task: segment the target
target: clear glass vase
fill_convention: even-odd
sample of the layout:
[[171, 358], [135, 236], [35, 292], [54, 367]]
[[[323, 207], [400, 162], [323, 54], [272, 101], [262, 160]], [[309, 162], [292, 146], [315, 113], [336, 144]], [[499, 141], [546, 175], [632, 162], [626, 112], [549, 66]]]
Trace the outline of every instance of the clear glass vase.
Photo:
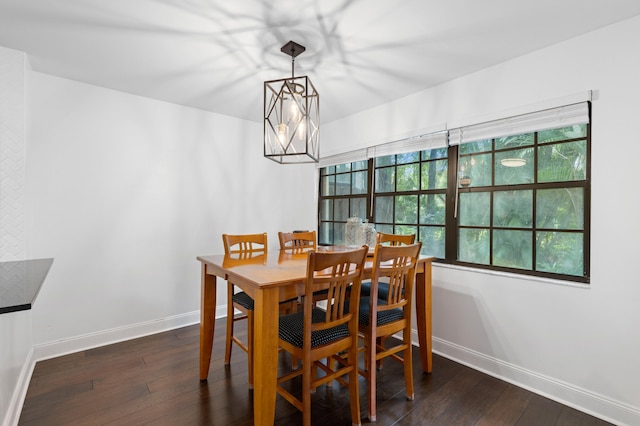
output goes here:
[[375, 227], [371, 224], [366, 221], [360, 225], [358, 229], [357, 241], [357, 245], [360, 246], [365, 245], [365, 244], [371, 248], [375, 247], [376, 241], [376, 232]]
[[345, 236], [344, 240], [347, 247], [358, 247], [358, 230], [362, 224], [362, 220], [358, 217], [349, 217], [345, 226]]

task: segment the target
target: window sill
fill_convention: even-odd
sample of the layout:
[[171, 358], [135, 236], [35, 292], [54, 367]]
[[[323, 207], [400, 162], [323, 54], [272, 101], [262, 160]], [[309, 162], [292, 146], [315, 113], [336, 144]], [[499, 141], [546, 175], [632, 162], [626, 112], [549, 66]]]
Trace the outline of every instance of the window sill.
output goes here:
[[434, 267], [438, 267], [463, 271], [474, 273], [490, 275], [533, 282], [539, 282], [547, 284], [559, 285], [581, 289], [590, 289], [591, 285], [589, 284], [570, 281], [560, 280], [513, 273], [463, 266], [436, 262], [431, 263]]

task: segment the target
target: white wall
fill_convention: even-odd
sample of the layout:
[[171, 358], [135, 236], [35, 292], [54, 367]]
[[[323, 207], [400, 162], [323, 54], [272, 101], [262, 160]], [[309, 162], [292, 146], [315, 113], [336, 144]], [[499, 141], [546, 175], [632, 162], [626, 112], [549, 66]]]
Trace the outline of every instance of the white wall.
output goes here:
[[587, 90], [595, 90], [592, 118], [591, 282], [587, 289], [506, 276], [497, 276], [474, 271], [434, 266], [434, 346], [437, 352], [620, 424], [640, 424], [640, 364], [637, 359], [640, 348], [640, 308], [640, 281], [636, 264], [640, 250], [639, 199], [636, 186], [640, 144], [635, 134], [640, 110], [640, 57], [637, 53], [637, 43], [640, 38], [640, 16], [539, 51], [325, 126], [323, 130], [323, 152], [332, 154], [374, 144], [423, 129], [436, 128], [443, 124], [470, 121], [476, 116], [545, 101]]
[[[199, 321], [200, 267], [196, 255], [222, 253], [221, 233], [269, 232], [271, 246], [277, 246], [277, 230], [316, 227], [315, 167], [311, 165], [281, 166], [262, 157], [262, 125], [114, 91], [34, 72], [28, 101], [29, 129], [27, 152], [27, 195], [28, 257], [52, 257], [56, 259], [32, 311], [36, 357], [41, 358]], [[226, 305], [224, 286], [219, 285], [219, 310]]]

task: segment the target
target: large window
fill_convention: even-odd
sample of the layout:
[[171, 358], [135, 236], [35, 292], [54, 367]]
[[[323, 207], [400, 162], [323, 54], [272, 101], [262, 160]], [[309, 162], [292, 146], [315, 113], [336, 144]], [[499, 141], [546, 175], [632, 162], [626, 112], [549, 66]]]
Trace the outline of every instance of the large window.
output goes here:
[[319, 244], [344, 244], [344, 226], [348, 217], [355, 216], [372, 221], [378, 231], [403, 234], [414, 233], [423, 244], [423, 253], [432, 254], [447, 263], [588, 283], [589, 277], [590, 148], [590, 124], [586, 123], [572, 124], [548, 129], [474, 140], [466, 139], [449, 147], [377, 156], [370, 159], [321, 168], [319, 202]]
[[459, 146], [458, 178], [457, 237], [451, 240], [457, 262], [492, 266], [509, 270], [523, 270], [550, 277], [573, 277], [578, 280], [588, 279], [588, 146], [587, 124], [581, 124], [562, 128], [467, 143]]

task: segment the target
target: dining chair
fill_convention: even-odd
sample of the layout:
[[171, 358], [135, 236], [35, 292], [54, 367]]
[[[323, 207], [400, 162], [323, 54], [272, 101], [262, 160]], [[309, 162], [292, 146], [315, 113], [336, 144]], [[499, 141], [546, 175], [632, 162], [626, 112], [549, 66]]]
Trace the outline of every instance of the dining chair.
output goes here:
[[[323, 288], [328, 289], [326, 310], [315, 306], [311, 298], [304, 298], [303, 311], [279, 317], [279, 346], [302, 362], [302, 367], [278, 378], [277, 393], [303, 413], [303, 425], [307, 426], [311, 425], [311, 404], [312, 390], [321, 385], [348, 375], [352, 424], [361, 425], [358, 383], [358, 303], [361, 281], [365, 260], [368, 248], [366, 246], [359, 249], [336, 252], [316, 252], [311, 250], [308, 254], [305, 293], [309, 294]], [[300, 399], [283, 384], [302, 375], [302, 390]], [[348, 287], [352, 290], [350, 302], [346, 296]], [[322, 359], [331, 359], [326, 364], [322, 363]], [[320, 376], [316, 373], [320, 370], [326, 374]]]
[[292, 249], [292, 250], [307, 249], [316, 249], [316, 231], [295, 231], [293, 232], [278, 232], [279, 241], [281, 250]]
[[[378, 232], [376, 235], [376, 243], [379, 244], [394, 246], [399, 245], [409, 245], [415, 243], [415, 234], [393, 234]], [[388, 285], [380, 281], [378, 291], [378, 298], [386, 300], [388, 292]], [[368, 296], [371, 290], [371, 282], [368, 280], [362, 282], [361, 297]]]
[[[254, 300], [244, 291], [236, 292], [235, 285], [229, 280], [227, 286], [227, 312], [225, 354], [225, 365], [230, 365], [233, 342], [248, 354], [248, 377], [249, 387], [253, 388], [253, 351], [254, 321], [253, 317], [254, 309]], [[266, 259], [268, 251], [268, 242], [267, 233], [260, 234], [249, 234], [235, 235], [223, 234], [222, 237], [225, 253], [234, 257], [228, 260], [245, 264], [262, 258]], [[247, 340], [245, 344], [234, 334], [234, 323], [247, 319]], [[290, 313], [294, 311], [297, 299], [280, 302], [280, 313]], [[235, 316], [235, 309], [241, 312], [241, 316]]]
[[[316, 235], [316, 231], [296, 231], [292, 232], [280, 232], [278, 233], [280, 245], [280, 249], [295, 253], [299, 253], [311, 250], [316, 250], [317, 246]], [[326, 291], [325, 289], [313, 293], [313, 299], [314, 303], [324, 300], [326, 300]]]
[[[374, 253], [371, 283], [371, 295], [360, 297], [359, 314], [359, 329], [364, 341], [364, 369], [358, 372], [365, 377], [368, 383], [369, 420], [376, 421], [376, 368], [383, 358], [391, 357], [404, 363], [405, 393], [408, 400], [414, 400], [412, 365], [411, 319], [413, 288], [415, 280], [417, 259], [422, 245], [419, 241], [417, 244], [389, 246], [377, 244]], [[379, 286], [381, 278], [387, 280], [388, 291], [387, 300], [379, 298]], [[402, 332], [402, 340], [388, 339], [398, 344], [385, 345], [386, 338]], [[403, 352], [402, 358], [397, 354]]]

